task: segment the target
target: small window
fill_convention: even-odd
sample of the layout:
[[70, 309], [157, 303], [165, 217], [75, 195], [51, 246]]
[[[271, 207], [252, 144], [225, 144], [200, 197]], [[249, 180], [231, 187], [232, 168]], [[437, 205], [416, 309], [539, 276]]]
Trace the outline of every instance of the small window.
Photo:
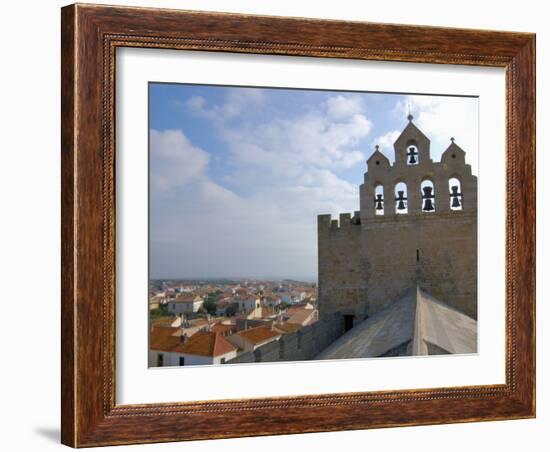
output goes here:
[[450, 208], [453, 211], [457, 211], [462, 210], [463, 206], [463, 197], [462, 193], [460, 180], [456, 178], [450, 178], [449, 181], [449, 186]]
[[164, 355], [161, 353], [160, 352], [157, 356], [157, 367], [162, 367], [164, 364]]
[[184, 366], [185, 364], [185, 358], [183, 357], [179, 357], [179, 366]]
[[418, 149], [415, 145], [411, 145], [407, 147], [407, 164], [410, 165], [418, 165], [419, 163], [419, 154]]
[[428, 180], [424, 180], [421, 184], [422, 209], [423, 212], [433, 212], [436, 210], [435, 203], [435, 196], [434, 185], [432, 181]]
[[224, 357], [220, 359], [220, 363], [223, 364], [227, 363], [226, 362], [226, 358]]
[[404, 214], [408, 213], [408, 207], [407, 188], [406, 183], [400, 182], [395, 185], [395, 210], [396, 214]]
[[378, 184], [375, 188], [375, 214], [378, 215], [383, 215], [384, 213], [384, 203], [383, 186]]

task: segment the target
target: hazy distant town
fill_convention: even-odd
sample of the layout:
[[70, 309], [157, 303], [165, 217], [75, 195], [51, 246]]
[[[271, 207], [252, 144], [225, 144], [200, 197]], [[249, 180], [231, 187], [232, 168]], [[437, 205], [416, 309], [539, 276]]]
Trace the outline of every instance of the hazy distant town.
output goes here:
[[317, 298], [317, 283], [291, 280], [255, 280], [239, 279], [175, 280], [151, 280], [149, 286], [150, 343], [149, 350], [149, 367], [211, 364], [222, 364], [232, 361], [237, 361], [240, 354], [249, 353], [271, 342], [278, 341], [285, 335], [294, 333], [318, 321]]

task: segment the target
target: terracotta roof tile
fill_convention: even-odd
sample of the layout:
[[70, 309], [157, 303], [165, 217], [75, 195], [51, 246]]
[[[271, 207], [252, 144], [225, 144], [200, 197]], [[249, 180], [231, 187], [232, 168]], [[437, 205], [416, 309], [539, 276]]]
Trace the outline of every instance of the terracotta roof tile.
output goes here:
[[301, 309], [301, 310], [294, 312], [288, 320], [287, 322], [290, 323], [302, 324], [304, 322], [309, 320], [310, 318], [314, 313], [314, 309]]
[[174, 316], [160, 316], [162, 317], [153, 318], [151, 321], [152, 325], [161, 327], [162, 326], [170, 327], [173, 322], [178, 318]]
[[273, 326], [275, 330], [280, 332], [284, 334], [292, 333], [302, 328], [302, 325], [295, 323], [285, 323], [281, 324], [274, 324]]
[[178, 353], [182, 353], [194, 355], [215, 357], [221, 355], [237, 350], [237, 347], [232, 344], [224, 338], [221, 334], [214, 332], [198, 332], [186, 341], [188, 342], [178, 347]]
[[269, 328], [265, 326], [261, 326], [253, 328], [236, 333], [251, 343], [256, 344], [261, 343], [273, 338], [280, 337], [281, 333], [274, 331]]
[[217, 323], [211, 327], [211, 331], [215, 333], [228, 334], [232, 333], [236, 328], [235, 325], [231, 325], [219, 323]]
[[175, 327], [159, 326], [155, 325], [152, 330], [150, 334], [150, 350], [171, 351], [181, 343], [180, 337], [175, 335], [178, 333], [179, 328]]
[[213, 332], [197, 332], [183, 343], [178, 333], [179, 328], [167, 327], [156, 327], [151, 331], [150, 344], [150, 349], [155, 350], [185, 354], [214, 357], [237, 350], [235, 346], [225, 339], [221, 334]]
[[196, 301], [198, 302], [200, 298], [198, 295], [194, 294], [180, 294], [174, 299], [170, 301], [173, 303], [191, 303]]

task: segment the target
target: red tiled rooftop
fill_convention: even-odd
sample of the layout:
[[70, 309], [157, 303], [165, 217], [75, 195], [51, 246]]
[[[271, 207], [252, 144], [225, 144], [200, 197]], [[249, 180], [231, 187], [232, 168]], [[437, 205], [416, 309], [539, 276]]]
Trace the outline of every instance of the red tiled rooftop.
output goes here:
[[274, 331], [267, 327], [263, 326], [256, 327], [236, 333], [248, 341], [254, 344], [261, 343], [281, 335], [281, 333]]
[[219, 333], [224, 334], [230, 333], [235, 330], [235, 325], [234, 325], [218, 323], [211, 327], [211, 331], [215, 333]]
[[224, 338], [221, 334], [213, 332], [197, 332], [183, 343], [178, 333], [179, 328], [169, 327], [156, 327], [151, 331], [150, 342], [150, 349], [161, 351], [195, 355], [214, 357], [228, 353], [237, 349], [236, 347]]
[[215, 332], [199, 332], [194, 335], [178, 348], [178, 353], [182, 353], [194, 355], [214, 357], [228, 353], [237, 350], [237, 347], [232, 344], [220, 334]]
[[194, 294], [180, 294], [174, 299], [169, 302], [174, 303], [191, 303], [195, 301], [195, 300], [200, 301], [198, 300], [197, 299], [198, 295]]
[[150, 350], [171, 351], [181, 343], [179, 336], [175, 336], [178, 332], [179, 328], [175, 327], [159, 326], [155, 325], [152, 330], [150, 334]]
[[314, 309], [302, 309], [294, 312], [288, 320], [287, 323], [292, 323], [301, 324], [310, 318], [314, 312]]

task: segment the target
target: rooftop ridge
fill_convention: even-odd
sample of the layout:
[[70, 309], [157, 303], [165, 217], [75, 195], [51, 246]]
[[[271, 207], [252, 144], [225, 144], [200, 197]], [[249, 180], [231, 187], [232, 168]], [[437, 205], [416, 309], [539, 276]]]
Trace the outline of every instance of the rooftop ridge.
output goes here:
[[422, 319], [422, 311], [419, 307], [419, 302], [421, 299], [421, 292], [419, 284], [417, 283], [416, 287], [414, 303], [415, 314], [414, 318], [413, 329], [413, 333], [411, 353], [414, 355], [422, 355], [427, 354], [427, 347], [424, 343], [422, 332], [423, 328]]

